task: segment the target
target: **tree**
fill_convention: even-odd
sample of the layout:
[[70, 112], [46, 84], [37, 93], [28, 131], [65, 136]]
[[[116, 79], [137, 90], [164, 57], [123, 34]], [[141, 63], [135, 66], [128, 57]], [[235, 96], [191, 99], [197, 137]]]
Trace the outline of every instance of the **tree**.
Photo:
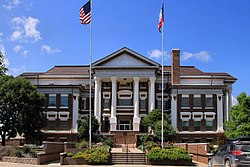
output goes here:
[[[143, 119], [142, 124], [145, 126], [150, 126], [152, 129], [157, 139], [159, 140], [161, 139], [162, 129], [162, 114], [161, 110], [154, 109]], [[166, 114], [164, 114], [163, 129], [163, 135], [165, 139], [172, 139], [173, 135], [175, 135], [175, 132], [168, 118], [168, 115]]]
[[2, 145], [5, 145], [5, 138], [15, 137], [17, 133], [23, 136], [28, 140], [39, 137], [41, 130], [45, 125], [45, 115], [41, 112], [43, 111], [44, 97], [42, 94], [37, 92], [36, 89], [28, 80], [20, 78], [14, 78], [10, 76], [1, 76], [0, 79], [0, 122], [1, 126], [0, 129], [0, 133], [2, 140]]
[[[78, 136], [80, 139], [87, 140], [88, 142], [89, 138], [89, 116], [85, 116], [82, 120], [78, 122]], [[91, 119], [91, 134], [93, 137], [93, 134], [97, 132], [99, 128], [99, 124], [97, 119], [92, 114]]]
[[4, 56], [0, 50], [0, 76], [5, 75], [6, 74], [7, 68], [5, 67], [4, 60]]
[[248, 95], [244, 92], [237, 97], [238, 103], [236, 106], [233, 106], [230, 112], [230, 121], [226, 122], [226, 129], [225, 133], [228, 138], [236, 138], [242, 136], [250, 136], [250, 96], [246, 96]]

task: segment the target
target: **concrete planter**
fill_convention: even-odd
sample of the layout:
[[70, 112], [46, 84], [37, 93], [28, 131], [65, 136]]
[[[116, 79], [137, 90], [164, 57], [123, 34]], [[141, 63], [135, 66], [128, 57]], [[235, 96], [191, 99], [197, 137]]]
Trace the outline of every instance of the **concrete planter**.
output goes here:
[[37, 162], [37, 158], [25, 158], [11, 157], [6, 157], [6, 156], [2, 158], [2, 161], [5, 162], [19, 163], [24, 164], [30, 164], [37, 165], [38, 163]]

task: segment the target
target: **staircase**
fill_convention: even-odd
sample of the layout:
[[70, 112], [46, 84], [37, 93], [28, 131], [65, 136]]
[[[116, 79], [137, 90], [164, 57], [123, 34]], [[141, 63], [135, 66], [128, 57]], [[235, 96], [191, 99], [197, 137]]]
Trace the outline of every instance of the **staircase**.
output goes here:
[[129, 152], [127, 153], [123, 152], [121, 153], [112, 153], [112, 164], [146, 164], [146, 158], [144, 153], [133, 153]]

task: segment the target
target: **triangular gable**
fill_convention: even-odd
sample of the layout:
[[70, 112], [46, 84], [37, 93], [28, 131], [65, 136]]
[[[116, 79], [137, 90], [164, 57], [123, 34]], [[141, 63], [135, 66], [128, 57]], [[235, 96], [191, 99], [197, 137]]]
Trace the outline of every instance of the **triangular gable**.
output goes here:
[[137, 53], [125, 47], [93, 63], [93, 68], [159, 68], [159, 64]]

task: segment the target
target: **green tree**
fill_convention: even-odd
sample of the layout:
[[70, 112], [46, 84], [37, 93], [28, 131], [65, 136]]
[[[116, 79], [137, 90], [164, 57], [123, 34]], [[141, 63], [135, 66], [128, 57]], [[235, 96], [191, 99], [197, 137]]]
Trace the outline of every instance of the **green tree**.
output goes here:
[[233, 106], [230, 112], [230, 121], [226, 122], [226, 129], [225, 133], [228, 138], [236, 138], [242, 136], [250, 136], [250, 96], [246, 96], [248, 95], [244, 92], [237, 97], [238, 103], [236, 106]]
[[0, 76], [5, 75], [7, 70], [7, 69], [4, 63], [4, 56], [0, 50]]
[[[85, 116], [80, 122], [79, 120], [78, 127], [78, 137], [82, 140], [87, 140], [88, 142], [89, 138], [89, 116]], [[99, 128], [99, 124], [97, 119], [92, 114], [91, 119], [91, 134], [92, 136], [97, 132]]]
[[[161, 139], [162, 129], [162, 114], [161, 110], [155, 109], [154, 109], [143, 119], [142, 124], [145, 126], [150, 126], [152, 129], [157, 139], [159, 140]], [[163, 131], [163, 136], [165, 140], [168, 139], [169, 141], [169, 139], [173, 140], [172, 139], [175, 134], [175, 132], [168, 118], [168, 115], [166, 114], [164, 114]]]
[[41, 128], [45, 126], [45, 115], [42, 113], [43, 109], [42, 109], [44, 102], [44, 96], [40, 93], [37, 92], [35, 86], [31, 85], [29, 81], [21, 78], [14, 78], [10, 76], [1, 76], [0, 79], [0, 133], [2, 140], [2, 145], [5, 145], [5, 139], [11, 137], [15, 137], [18, 132], [21, 136], [23, 134], [25, 138], [29, 141], [29, 140], [38, 138], [41, 133]]

